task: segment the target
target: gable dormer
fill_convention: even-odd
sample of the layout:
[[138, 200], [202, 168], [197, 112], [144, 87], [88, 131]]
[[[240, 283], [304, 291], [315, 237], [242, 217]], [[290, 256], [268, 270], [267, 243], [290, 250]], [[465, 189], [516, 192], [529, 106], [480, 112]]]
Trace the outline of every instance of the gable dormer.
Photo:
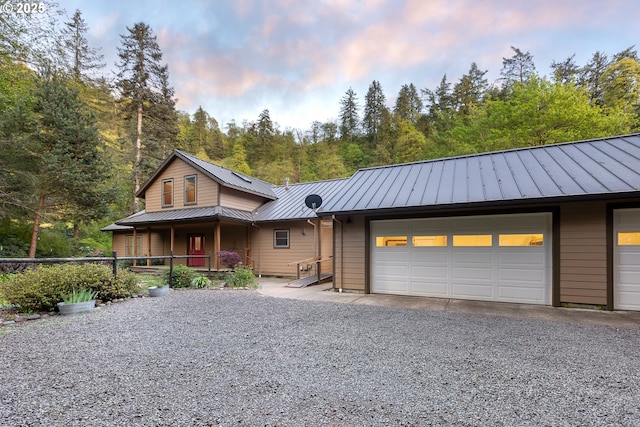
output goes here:
[[270, 184], [208, 162], [176, 149], [163, 163], [137, 193], [138, 197], [145, 199], [146, 203], [146, 212], [156, 212], [170, 210], [217, 206], [229, 207], [243, 210], [252, 211], [266, 202], [277, 198]]

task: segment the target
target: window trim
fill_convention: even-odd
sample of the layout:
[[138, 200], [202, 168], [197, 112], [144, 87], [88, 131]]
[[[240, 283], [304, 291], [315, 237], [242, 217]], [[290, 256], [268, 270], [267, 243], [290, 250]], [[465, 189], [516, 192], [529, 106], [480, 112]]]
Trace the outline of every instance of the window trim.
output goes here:
[[[273, 232], [273, 248], [276, 249], [289, 249], [290, 247], [290, 229], [274, 229]], [[282, 232], [286, 233], [286, 246], [284, 245], [278, 245], [277, 240], [278, 242], [278, 238], [277, 235], [280, 231], [280, 233]]]
[[[173, 207], [174, 205], [174, 182], [173, 178], [169, 178], [171, 179], [163, 179], [161, 183], [161, 206], [164, 207]], [[165, 184], [168, 184], [166, 183], [171, 183], [171, 188], [170, 192], [165, 192]], [[171, 204], [165, 203], [165, 197], [170, 194], [171, 199]]]
[[136, 235], [135, 243], [135, 247], [136, 251], [134, 255], [134, 235], [125, 235], [125, 256], [138, 256], [142, 256], [143, 246], [143, 241], [141, 235]]
[[[194, 175], [190, 175], [184, 176], [184, 204], [185, 206], [190, 205], [196, 205], [197, 203], [197, 174], [192, 174]], [[194, 185], [193, 194], [193, 201], [188, 201], [188, 194], [189, 194], [187, 182], [192, 178], [193, 178]]]

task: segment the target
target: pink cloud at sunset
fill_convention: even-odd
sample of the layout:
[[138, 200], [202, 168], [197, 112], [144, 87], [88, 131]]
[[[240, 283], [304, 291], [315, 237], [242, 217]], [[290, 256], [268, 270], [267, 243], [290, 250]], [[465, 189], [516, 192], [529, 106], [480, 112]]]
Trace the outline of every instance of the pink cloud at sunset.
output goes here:
[[220, 122], [254, 120], [262, 109], [269, 109], [273, 117], [279, 117], [281, 127], [308, 128], [311, 122], [333, 120], [338, 116], [340, 98], [351, 87], [362, 100], [372, 80], [379, 80], [391, 106], [402, 84], [412, 83], [419, 89], [436, 87], [444, 74], [454, 84], [475, 61], [492, 83], [499, 78], [503, 57], [511, 57], [513, 45], [533, 55], [540, 76], [550, 75], [550, 64], [574, 55], [577, 63], [583, 66], [597, 50], [612, 55], [636, 44], [636, 19], [640, 11], [640, 3], [630, 0], [603, 2], [576, 0], [544, 0], [533, 2], [499, 0], [481, 2], [470, 0], [350, 0], [325, 0], [314, 2], [290, 0], [235, 0], [163, 2], [111, 0], [88, 3], [78, 0], [61, 0], [60, 5], [70, 15], [78, 8], [91, 30], [89, 43], [102, 49], [109, 70], [113, 70], [121, 35], [137, 21], [149, 24], [157, 36], [181, 110], [192, 113], [200, 106]]

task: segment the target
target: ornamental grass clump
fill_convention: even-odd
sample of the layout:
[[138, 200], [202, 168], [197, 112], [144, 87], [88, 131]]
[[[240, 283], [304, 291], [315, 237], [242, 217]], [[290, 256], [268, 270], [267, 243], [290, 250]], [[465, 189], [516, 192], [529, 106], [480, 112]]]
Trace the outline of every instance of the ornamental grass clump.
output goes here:
[[74, 290], [70, 293], [62, 296], [62, 299], [65, 304], [70, 304], [86, 302], [92, 301], [96, 299], [98, 294], [98, 291], [93, 291], [86, 289], [79, 290]]
[[205, 276], [201, 275], [200, 275], [196, 277], [191, 281], [191, 287], [198, 289], [206, 288], [210, 286], [211, 286], [212, 283], [210, 279]]

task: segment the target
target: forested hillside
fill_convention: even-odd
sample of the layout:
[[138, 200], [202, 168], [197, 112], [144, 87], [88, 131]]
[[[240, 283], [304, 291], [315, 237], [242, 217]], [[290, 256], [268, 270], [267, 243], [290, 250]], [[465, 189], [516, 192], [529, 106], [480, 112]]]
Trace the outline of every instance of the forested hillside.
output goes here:
[[586, 64], [577, 64], [573, 56], [543, 66], [552, 70], [551, 76], [540, 73], [531, 53], [512, 46], [512, 56], [502, 59], [499, 82], [490, 84], [484, 71], [471, 60], [468, 72], [461, 76], [443, 76], [438, 87], [417, 87], [411, 81], [399, 88], [382, 88], [377, 80], [372, 81], [367, 92], [361, 95], [346, 87], [344, 97], [335, 100], [335, 122], [313, 121], [310, 129], [281, 128], [266, 109], [253, 121], [218, 123], [214, 113], [199, 109], [189, 112], [176, 110], [175, 88], [171, 85], [171, 64], [165, 63], [153, 29], [140, 21], [122, 29], [115, 74], [104, 64], [100, 46], [89, 46], [86, 36], [89, 26], [79, 11], [63, 11], [50, 4], [44, 14], [28, 16], [0, 15], [0, 256], [63, 256], [109, 250], [110, 236], [98, 229], [145, 206], [133, 194], [175, 147], [224, 166], [277, 184], [328, 179], [347, 176], [363, 167], [629, 133], [639, 130], [640, 62], [634, 46], [618, 52], [595, 52]]

